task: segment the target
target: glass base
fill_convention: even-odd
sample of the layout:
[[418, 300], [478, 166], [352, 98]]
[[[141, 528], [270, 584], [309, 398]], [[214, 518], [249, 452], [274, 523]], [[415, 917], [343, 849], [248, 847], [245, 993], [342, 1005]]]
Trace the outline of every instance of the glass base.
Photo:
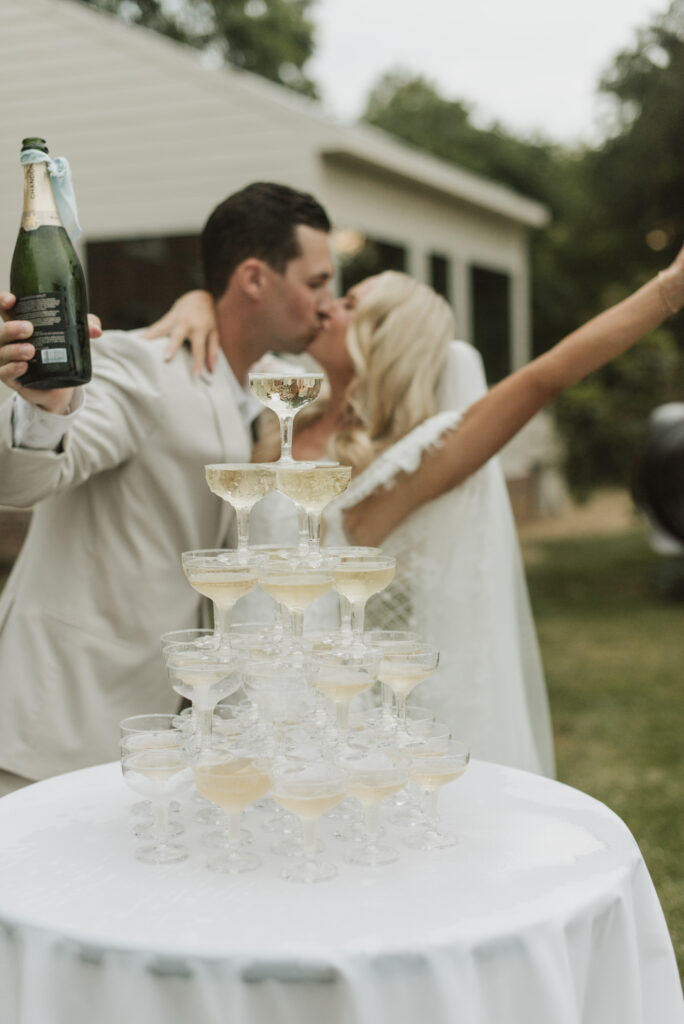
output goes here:
[[356, 851], [345, 858], [349, 863], [367, 866], [372, 866], [388, 864], [393, 862], [398, 859], [397, 851], [390, 847], [377, 844], [373, 844]]
[[224, 853], [212, 858], [207, 862], [207, 866], [210, 870], [221, 873], [237, 874], [254, 870], [260, 866], [261, 860], [256, 854], [238, 849], [228, 853]]
[[[143, 821], [135, 821], [132, 828], [133, 835], [137, 838], [155, 840], [154, 827], [151, 821], [141, 820]], [[184, 826], [178, 822], [170, 821], [166, 830], [166, 836], [173, 838], [182, 835], [185, 831]]]
[[145, 863], [158, 864], [162, 864], [171, 863], [184, 860], [188, 858], [189, 852], [187, 848], [179, 844], [169, 843], [164, 844], [144, 846], [138, 848], [135, 852], [136, 859]]
[[[271, 851], [278, 856], [295, 857], [305, 857], [305, 852], [302, 837], [294, 835], [289, 835], [271, 847]], [[314, 852], [318, 854], [322, 853], [324, 849], [324, 844], [319, 840], [315, 840]]]
[[[153, 812], [153, 806], [151, 800], [145, 800], [137, 802], [131, 806], [131, 813], [136, 816], [147, 817], [152, 820]], [[172, 800], [169, 804], [168, 808], [169, 814], [176, 814], [180, 812], [181, 808], [181, 804], [177, 800]]]
[[447, 833], [440, 832], [432, 829], [418, 831], [414, 834], [410, 834], [403, 839], [404, 844], [412, 849], [429, 850], [452, 847], [458, 844], [459, 840], [457, 836]]
[[223, 823], [224, 817], [219, 808], [214, 805], [209, 805], [198, 810], [193, 817], [193, 820], [199, 824], [219, 826]]
[[304, 883], [311, 883], [329, 880], [337, 876], [338, 870], [335, 864], [326, 862], [313, 861], [308, 859], [300, 862], [287, 868], [282, 872], [281, 877], [287, 880]]
[[[215, 829], [217, 830], [205, 832], [201, 837], [201, 841], [204, 846], [213, 849], [227, 849], [231, 847], [231, 840], [227, 829]], [[239, 842], [240, 847], [250, 845], [253, 841], [253, 837], [252, 833], [245, 829], [240, 829]]]

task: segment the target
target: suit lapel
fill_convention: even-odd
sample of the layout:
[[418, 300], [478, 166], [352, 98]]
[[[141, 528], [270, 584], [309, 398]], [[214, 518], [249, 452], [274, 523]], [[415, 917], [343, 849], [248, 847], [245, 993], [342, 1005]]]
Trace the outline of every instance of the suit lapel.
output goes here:
[[[217, 432], [221, 447], [224, 453], [223, 460], [227, 462], [240, 461], [248, 461], [251, 449], [251, 441], [249, 433], [243, 425], [226, 369], [220, 364], [212, 374], [204, 367], [200, 374], [200, 379], [205, 386], [214, 417]], [[220, 515], [217, 546], [225, 546], [229, 530], [234, 521], [234, 513], [230, 504], [217, 498], [223, 506]]]

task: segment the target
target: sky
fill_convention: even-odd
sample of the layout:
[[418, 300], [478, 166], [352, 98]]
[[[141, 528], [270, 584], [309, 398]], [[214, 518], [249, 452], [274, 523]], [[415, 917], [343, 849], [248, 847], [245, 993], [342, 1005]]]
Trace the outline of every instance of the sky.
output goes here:
[[496, 120], [515, 133], [526, 137], [538, 133], [565, 144], [600, 141], [608, 105], [597, 97], [597, 84], [617, 53], [634, 45], [637, 31], [669, 8], [668, 0], [402, 0], [318, 0], [312, 12], [317, 26], [317, 52], [305, 70], [317, 82], [327, 111], [346, 121], [361, 116], [368, 93], [384, 72], [398, 67], [429, 78], [445, 98], [463, 101], [472, 106], [475, 123], [484, 127]]

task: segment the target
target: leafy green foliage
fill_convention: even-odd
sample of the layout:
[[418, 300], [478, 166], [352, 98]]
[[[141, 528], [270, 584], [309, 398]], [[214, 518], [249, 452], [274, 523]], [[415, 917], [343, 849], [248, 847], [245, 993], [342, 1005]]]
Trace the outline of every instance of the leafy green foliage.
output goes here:
[[630, 478], [635, 457], [643, 438], [645, 421], [654, 407], [676, 397], [684, 385], [682, 377], [682, 361], [671, 332], [662, 329], [651, 334], [636, 347], [560, 396], [555, 405], [556, 419], [567, 447], [566, 474], [568, 482], [576, 496], [585, 498], [597, 482], [626, 485]]
[[[472, 110], [461, 101], [444, 99], [430, 81], [398, 71], [383, 76], [369, 98], [365, 119], [407, 141], [461, 167], [496, 180], [547, 205], [553, 218], [548, 229], [531, 235], [533, 353], [541, 353], [580, 324], [633, 290], [674, 257], [684, 235], [684, 0], [673, 0], [669, 10], [640, 33], [635, 50], [619, 54], [600, 86], [614, 101], [611, 133], [603, 144], [595, 149], [569, 150], [541, 138], [517, 139], [497, 124], [485, 129], [474, 124]], [[663, 332], [562, 397], [556, 404], [559, 426], [567, 447], [569, 483], [577, 493], [587, 493], [595, 484], [628, 480], [634, 445], [651, 408], [682, 395], [684, 387], [684, 316], [679, 317]]]
[[303, 73], [303, 67], [312, 54], [314, 46], [314, 25], [310, 18], [310, 9], [314, 0], [175, 0], [80, 0], [85, 4], [166, 35], [173, 39], [214, 54], [233, 65], [253, 72], [312, 97], [316, 96], [315, 84]]

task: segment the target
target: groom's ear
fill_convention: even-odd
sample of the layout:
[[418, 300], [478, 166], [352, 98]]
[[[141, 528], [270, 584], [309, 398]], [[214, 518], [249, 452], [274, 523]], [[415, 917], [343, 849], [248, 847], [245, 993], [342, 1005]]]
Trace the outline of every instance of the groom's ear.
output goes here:
[[234, 278], [241, 291], [254, 301], [259, 301], [263, 295], [267, 286], [268, 268], [265, 262], [255, 257], [250, 257], [239, 264], [234, 273]]

